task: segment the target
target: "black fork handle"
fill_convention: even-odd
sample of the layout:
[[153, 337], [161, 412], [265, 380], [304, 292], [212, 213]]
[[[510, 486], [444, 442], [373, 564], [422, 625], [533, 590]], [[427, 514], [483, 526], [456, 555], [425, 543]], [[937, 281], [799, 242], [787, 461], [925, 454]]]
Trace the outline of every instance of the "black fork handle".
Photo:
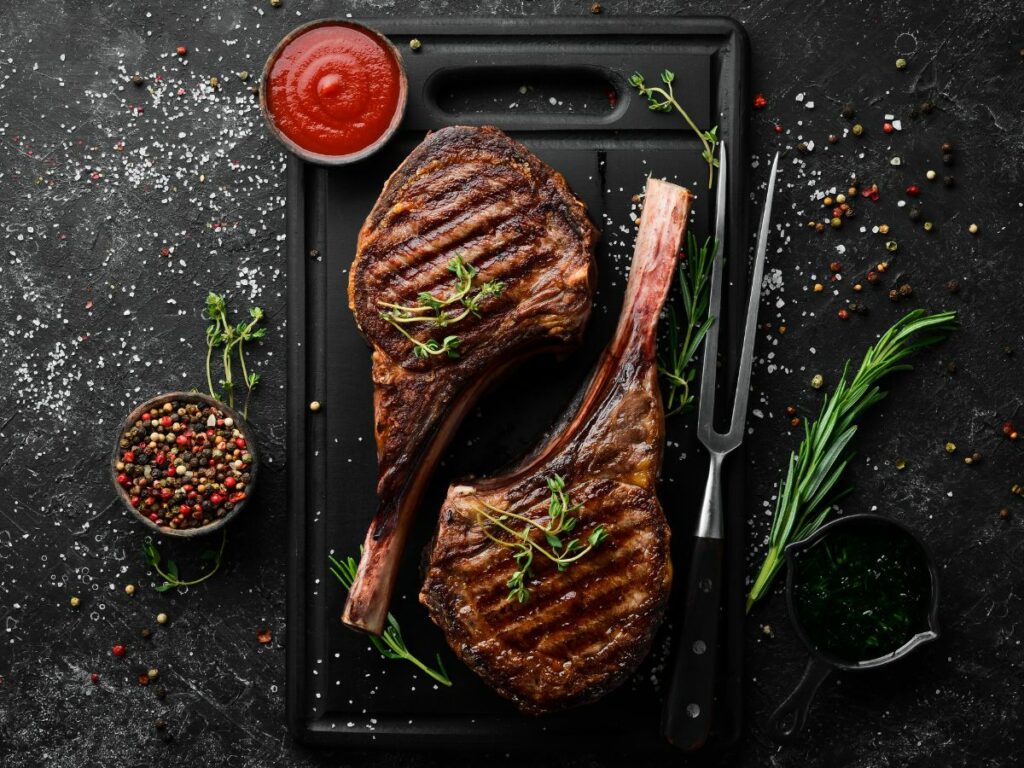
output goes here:
[[663, 733], [669, 742], [685, 751], [695, 751], [705, 743], [710, 733], [715, 695], [724, 541], [720, 538], [695, 537], [689, 579], [683, 628], [676, 648], [672, 676], [662, 718]]

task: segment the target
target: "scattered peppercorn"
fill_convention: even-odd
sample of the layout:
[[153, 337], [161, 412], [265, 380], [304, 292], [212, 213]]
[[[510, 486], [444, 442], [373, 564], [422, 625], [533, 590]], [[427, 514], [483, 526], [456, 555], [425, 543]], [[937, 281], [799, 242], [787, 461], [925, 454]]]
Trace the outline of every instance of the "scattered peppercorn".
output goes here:
[[156, 668], [152, 668], [148, 670], [147, 674], [150, 680], [155, 680], [159, 675], [159, 670]]
[[856, 292], [860, 292], [864, 289], [863, 288], [862, 284], [859, 283], [855, 283], [852, 288]]
[[265, 645], [270, 643], [272, 639], [272, 634], [268, 628], [261, 628], [257, 630], [256, 638], [259, 643]]
[[929, 181], [933, 181], [937, 178], [937, 174], [934, 170], [930, 169], [926, 173], [926, 177]]
[[975, 223], [971, 223], [968, 228], [969, 233], [973, 235], [978, 233], [979, 229], [978, 225]]
[[130, 596], [134, 595], [135, 590], [135, 586], [132, 584], [127, 584], [124, 588], [125, 593]]
[[913, 294], [913, 290], [912, 286], [908, 283], [904, 283], [898, 287], [898, 292], [900, 297], [903, 298], [911, 296]]
[[808, 154], [810, 151], [809, 145], [805, 142], [800, 142], [797, 146], [797, 150], [802, 154]]
[[858, 123], [852, 126], [851, 131], [854, 136], [860, 136], [864, 133], [864, 129], [862, 125]]
[[923, 225], [924, 232], [929, 232], [933, 231], [934, 227], [934, 223], [930, 221], [926, 221]]
[[900, 296], [897, 290], [891, 289], [888, 293], [889, 299], [894, 302], [899, 301]]
[[138, 676], [138, 683], [143, 686], [149, 685], [150, 679], [147, 673], [140, 673]]
[[879, 274], [873, 270], [869, 270], [867, 273], [866, 278], [869, 282], [873, 284], [877, 284], [880, 279]]
[[895, 65], [898, 70], [904, 70], [907, 66], [907, 59], [901, 57], [896, 60]]
[[849, 316], [848, 309], [842, 308], [837, 313], [840, 320], [847, 320]]
[[239, 428], [218, 406], [174, 400], [149, 409], [123, 433], [121, 441], [125, 471], [116, 478], [133, 508], [156, 525], [172, 529], [199, 528], [220, 519], [248, 497], [253, 457]]
[[883, 132], [887, 134], [893, 133], [895, 129], [891, 122], [883, 122]]
[[926, 100], [920, 104], [919, 108], [921, 113], [926, 114], [930, 114], [934, 109], [934, 104], [931, 100]]
[[827, 139], [829, 144], [834, 144], [838, 143], [839, 139], [839, 136], [835, 134], [830, 134]]
[[802, 423], [800, 417], [795, 417], [791, 419], [790, 424], [792, 428], [798, 428]]
[[319, 411], [322, 407], [320, 402], [315, 400], [309, 403], [309, 407], [310, 411], [315, 412]]
[[885, 224], [878, 225], [878, 232], [883, 235], [889, 234], [890, 229], [889, 225]]
[[815, 374], [811, 381], [811, 385], [813, 389], [819, 389], [823, 386], [824, 380], [822, 374]]
[[1020, 496], [1024, 496], [1024, 487], [1019, 484], [1013, 484], [1010, 489], [1012, 494]]
[[165, 613], [160, 613], [156, 616], [156, 620], [158, 624], [163, 625], [167, 623], [168, 619], [168, 615]]
[[792, 417], [797, 414], [797, 410], [795, 406], [789, 405], [791, 406], [787, 406], [785, 410], [787, 415]]
[[840, 228], [842, 225], [842, 219], [838, 217], [834, 217], [830, 219], [830, 224], [832, 228]]
[[149, 627], [145, 627], [140, 630], [140, 636], [144, 639], [149, 639], [152, 635], [152, 631]]
[[603, 10], [601, 5], [598, 3], [592, 3], [590, 10], [592, 14], [600, 14]]
[[974, 452], [972, 455], [965, 457], [964, 462], [968, 465], [974, 465], [980, 463], [982, 459], [982, 456], [980, 452]]
[[947, 454], [951, 454], [955, 453], [956, 449], [956, 445], [952, 442], [946, 442], [944, 448]]
[[125, 656], [126, 652], [126, 647], [122, 644], [115, 644], [112, 648], [112, 653], [117, 657], [121, 657]]
[[952, 143], [947, 141], [941, 145], [941, 152], [944, 154], [949, 154], [953, 152], [953, 147]]
[[854, 108], [852, 104], [845, 104], [842, 108], [840, 115], [844, 118], [850, 120], [854, 118], [856, 113]]
[[416, 51], [420, 50], [422, 47], [422, 42], [418, 38], [414, 38], [409, 41], [409, 46], [411, 50]]
[[218, 76], [211, 76], [209, 80], [210, 87], [214, 89], [218, 89], [220, 82]]
[[885, 246], [886, 250], [891, 253], [898, 251], [898, 245], [897, 241], [893, 240], [888, 240], [890, 241], [886, 241]]
[[764, 624], [762, 627], [762, 631], [763, 635], [770, 637], [774, 637], [774, 632], [772, 626], [769, 624]]
[[848, 310], [862, 315], [867, 314], [868, 310], [867, 306], [861, 303], [857, 302], [851, 302], [848, 306]]
[[78, 608], [80, 605], [80, 598], [77, 596], [72, 596], [69, 601], [70, 606], [73, 608]]
[[136, 87], [140, 87], [145, 84], [145, 78], [141, 74], [137, 73], [132, 76], [131, 81]]
[[1002, 433], [1007, 437], [1012, 440], [1018, 439], [1018, 433], [1014, 424], [1010, 421], [1005, 421], [1002, 426]]
[[841, 271], [842, 267], [841, 263], [837, 261], [833, 261], [830, 265], [830, 271], [834, 273], [838, 273]]
[[948, 292], [952, 294], [956, 294], [959, 292], [960, 288], [958, 281], [954, 280], [950, 280], [946, 286]]
[[178, 57], [182, 57], [186, 56], [188, 52], [188, 48], [185, 46], [178, 46], [176, 50]]
[[998, 514], [1001, 519], [1006, 520], [1010, 518], [1010, 510], [1004, 507], [1000, 509]]
[[244, 82], [248, 81], [250, 75], [248, 71], [243, 70], [237, 73], [239, 79]]
[[276, 7], [281, 7], [282, 5], [283, 0], [270, 0], [270, 5], [273, 7], [278, 8]]
[[93, 671], [90, 675], [90, 680], [94, 685], [99, 684], [100, 679], [100, 675]]
[[897, 458], [894, 463], [897, 470], [901, 471], [906, 468], [906, 463], [905, 459], [901, 458]]
[[767, 98], [761, 93], [757, 93], [754, 98], [753, 103], [754, 108], [759, 110], [764, 108], [767, 104]]
[[823, 284], [819, 283], [815, 283], [813, 287], [813, 292], [818, 293], [823, 292], [824, 288]]

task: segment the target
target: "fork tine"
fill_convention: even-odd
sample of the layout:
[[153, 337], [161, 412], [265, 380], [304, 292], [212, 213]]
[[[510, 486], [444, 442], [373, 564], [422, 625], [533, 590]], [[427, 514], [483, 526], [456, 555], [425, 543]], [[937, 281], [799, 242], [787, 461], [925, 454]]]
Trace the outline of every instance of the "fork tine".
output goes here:
[[715, 238], [712, 244], [713, 252], [713, 263], [708, 311], [708, 317], [715, 318], [704, 339], [704, 353], [700, 389], [698, 419], [698, 437], [703, 441], [713, 430], [719, 325], [718, 318], [720, 314], [723, 276], [723, 250], [725, 231], [726, 187], [727, 179], [727, 159], [725, 143], [723, 139], [719, 144], [719, 160], [718, 187], [716, 201]]
[[756, 326], [770, 223], [779, 159], [780, 154], [776, 153], [771, 172], [760, 225], [747, 309], [747, 313], [736, 390], [727, 442], [736, 445], [741, 441], [745, 422], [752, 365], [752, 359], [756, 337]]

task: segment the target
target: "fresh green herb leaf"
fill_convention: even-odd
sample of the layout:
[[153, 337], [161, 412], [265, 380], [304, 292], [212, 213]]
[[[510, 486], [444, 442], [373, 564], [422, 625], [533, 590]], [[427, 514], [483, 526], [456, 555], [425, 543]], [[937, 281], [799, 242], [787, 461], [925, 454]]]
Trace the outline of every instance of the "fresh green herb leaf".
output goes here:
[[[580, 518], [572, 515], [583, 508], [581, 504], [572, 505], [566, 489], [564, 478], [556, 474], [546, 479], [547, 487], [551, 494], [546, 522], [541, 522], [507, 510], [503, 510], [481, 501], [477, 513], [477, 523], [489, 539], [502, 546], [512, 549], [517, 568], [506, 582], [509, 589], [507, 599], [525, 603], [529, 598], [528, 580], [533, 576], [531, 569], [535, 553], [542, 555], [554, 563], [560, 573], [607, 539], [607, 534], [603, 525], [598, 526], [588, 535], [586, 547], [576, 538], [564, 543], [562, 536], [575, 528]], [[535, 530], [540, 532], [548, 547], [534, 540], [531, 535]], [[523, 523], [522, 530], [516, 531], [510, 524], [510, 520]], [[490, 532], [490, 528], [498, 528], [499, 536]], [[510, 538], [501, 537], [502, 533]]]
[[692, 410], [696, 396], [690, 387], [697, 374], [696, 364], [698, 352], [715, 319], [709, 316], [709, 308], [711, 277], [717, 245], [707, 239], [701, 247], [693, 235], [689, 234], [687, 240], [687, 255], [678, 266], [678, 283], [683, 312], [679, 314], [673, 306], [669, 306], [667, 348], [659, 357], [659, 370], [667, 386], [665, 409], [667, 417]]
[[718, 142], [717, 125], [709, 130], [701, 130], [696, 124], [674, 96], [672, 84], [675, 79], [675, 73], [668, 69], [661, 71], [661, 81], [666, 88], [655, 86], [648, 87], [643, 76], [638, 72], [634, 72], [629, 79], [630, 85], [637, 89], [638, 93], [648, 99], [649, 109], [656, 112], [671, 112], [673, 108], [678, 111], [692, 131], [697, 135], [703, 146], [702, 156], [709, 168], [709, 177], [708, 188], [713, 187], [714, 169], [720, 164], [715, 156], [715, 148]]
[[918, 350], [941, 341], [956, 328], [956, 312], [929, 314], [919, 309], [909, 313], [895, 323], [867, 350], [855, 376], [849, 381], [850, 360], [846, 364], [834, 392], [824, 400], [817, 419], [805, 422], [805, 437], [790, 457], [786, 475], [780, 487], [769, 536], [769, 549], [747, 597], [746, 608], [748, 612], [756, 601], [764, 597], [783, 563], [783, 551], [788, 544], [806, 538], [820, 527], [839, 496], [834, 490], [853, 454], [847, 447], [859, 428], [855, 421], [863, 412], [887, 396], [877, 383], [890, 373], [913, 368], [904, 360]]
[[157, 592], [163, 592], [175, 587], [190, 586], [197, 585], [209, 579], [219, 570], [226, 542], [226, 532], [224, 530], [219, 550], [206, 550], [200, 555], [201, 559], [212, 561], [212, 565], [209, 571], [197, 578], [189, 580], [181, 579], [177, 564], [172, 560], [167, 560], [165, 569], [160, 567], [161, 559], [160, 553], [152, 542], [146, 541], [143, 545], [143, 552], [146, 563], [165, 581], [155, 588]]
[[[389, 612], [387, 618], [387, 625], [381, 637], [370, 636], [370, 641], [383, 657], [389, 659], [400, 659], [408, 661], [440, 684], [450, 687], [452, 682], [441, 662], [440, 656], [437, 654], [437, 669], [430, 668], [409, 651], [402, 636], [400, 625], [393, 614]], [[339, 559], [329, 554], [330, 570], [346, 591], [350, 590], [357, 572], [357, 562], [351, 557]]]
[[[243, 383], [246, 387], [246, 396], [242, 414], [247, 416], [252, 393], [259, 380], [258, 374], [248, 372], [245, 351], [245, 343], [265, 338], [266, 328], [257, 326], [264, 317], [263, 309], [256, 307], [249, 308], [250, 322], [229, 323], [226, 298], [211, 291], [207, 296], [205, 316], [211, 322], [206, 331], [207, 348], [206, 361], [206, 371], [208, 390], [212, 397], [225, 401], [229, 407], [235, 407], [234, 398], [235, 390], [232, 367], [236, 355], [241, 367]], [[213, 387], [213, 356], [216, 349], [221, 349], [221, 362], [225, 377], [220, 381], [221, 391], [220, 397]]]
[[500, 281], [487, 281], [477, 289], [473, 290], [473, 281], [477, 273], [473, 266], [465, 262], [461, 254], [457, 254], [448, 262], [448, 268], [456, 277], [457, 282], [454, 291], [446, 298], [441, 298], [428, 292], [420, 292], [414, 305], [402, 305], [382, 301], [377, 303], [381, 307], [380, 316], [400, 332], [411, 343], [414, 356], [421, 360], [433, 356], [446, 355], [450, 358], [459, 358], [460, 338], [456, 335], [448, 335], [440, 342], [432, 338], [419, 340], [403, 326], [421, 323], [432, 329], [444, 328], [460, 322], [470, 315], [480, 317], [480, 308], [483, 300], [500, 295], [506, 285]]

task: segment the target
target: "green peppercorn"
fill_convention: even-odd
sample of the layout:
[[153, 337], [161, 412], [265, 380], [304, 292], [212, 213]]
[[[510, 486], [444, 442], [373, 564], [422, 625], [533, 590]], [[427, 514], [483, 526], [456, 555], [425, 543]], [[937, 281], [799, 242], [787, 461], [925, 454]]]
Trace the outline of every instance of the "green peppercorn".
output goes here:
[[420, 50], [422, 46], [422, 42], [417, 38], [412, 38], [409, 43], [410, 50], [416, 51]]
[[898, 70], [902, 70], [907, 67], [907, 63], [906, 59], [901, 57], [896, 60], [895, 65]]
[[929, 232], [933, 231], [934, 227], [934, 223], [930, 221], [926, 221], [923, 225], [924, 232]]
[[897, 241], [893, 240], [888, 240], [890, 241], [886, 241], [885, 246], [886, 250], [891, 253], [898, 251], [898, 245]]
[[811, 381], [811, 386], [815, 389], [819, 389], [823, 386], [824, 380], [822, 374], [815, 374]]
[[864, 129], [862, 125], [858, 123], [852, 126], [851, 131], [854, 136], [860, 136], [864, 133]]

